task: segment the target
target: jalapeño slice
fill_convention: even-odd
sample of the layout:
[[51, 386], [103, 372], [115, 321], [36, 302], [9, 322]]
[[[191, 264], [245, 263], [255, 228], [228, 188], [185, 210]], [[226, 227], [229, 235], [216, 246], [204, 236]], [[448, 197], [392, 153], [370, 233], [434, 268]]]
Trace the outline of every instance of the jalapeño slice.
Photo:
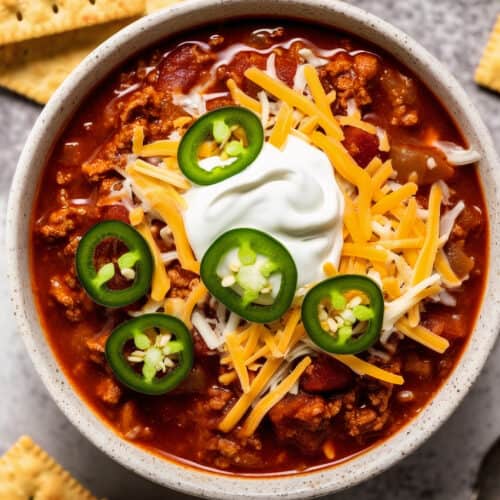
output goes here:
[[237, 228], [224, 233], [209, 247], [201, 262], [201, 277], [208, 290], [229, 309], [247, 320], [260, 323], [270, 322], [279, 319], [291, 305], [297, 286], [297, 269], [292, 257], [286, 248], [272, 236], [258, 230], [247, 228]]
[[302, 321], [309, 336], [313, 342], [325, 351], [337, 354], [353, 354], [361, 352], [367, 349], [375, 343], [379, 337], [382, 325], [384, 313], [384, 302], [382, 293], [378, 285], [370, 278], [360, 275], [340, 275], [321, 282], [310, 290], [305, 296], [302, 307]]
[[[193, 365], [194, 351], [192, 337], [184, 323], [175, 317], [160, 313], [146, 314], [120, 324], [111, 334], [106, 343], [106, 358], [115, 375], [123, 384], [140, 393], [151, 395], [161, 395], [174, 389], [187, 377]], [[132, 344], [126, 353], [127, 345], [130, 341]]]
[[[76, 269], [78, 278], [82, 286], [88, 294], [95, 302], [108, 307], [122, 307], [134, 303], [146, 294], [151, 283], [153, 270], [153, 259], [147, 243], [141, 235], [131, 226], [123, 222], [115, 220], [108, 220], [95, 225], [81, 238], [76, 254]], [[116, 260], [116, 264], [110, 261], [96, 270], [95, 261], [96, 248], [107, 239], [116, 239], [123, 243], [128, 250]], [[120, 289], [111, 289], [106, 285], [114, 278], [116, 271], [116, 266], [124, 278], [130, 281], [130, 286]]]
[[[178, 163], [185, 176], [193, 182], [200, 185], [209, 185], [219, 182], [244, 170], [258, 155], [262, 148], [264, 140], [264, 131], [259, 117], [252, 112], [242, 107], [231, 106], [217, 109], [203, 115], [190, 127], [181, 140], [178, 151]], [[210, 170], [200, 167], [199, 150], [208, 141], [213, 141], [219, 153], [220, 163]]]

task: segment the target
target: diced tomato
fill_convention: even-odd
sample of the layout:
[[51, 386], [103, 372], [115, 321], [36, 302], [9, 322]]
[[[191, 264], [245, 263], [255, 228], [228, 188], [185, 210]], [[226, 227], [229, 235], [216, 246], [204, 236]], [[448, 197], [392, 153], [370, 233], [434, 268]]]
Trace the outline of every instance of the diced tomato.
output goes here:
[[353, 383], [353, 375], [350, 369], [334, 359], [330, 357], [321, 355], [317, 357], [309, 367], [305, 371], [300, 380], [300, 386], [305, 392], [316, 393], [338, 391], [347, 389]]
[[343, 144], [350, 154], [362, 168], [366, 167], [369, 163], [378, 153], [379, 141], [376, 135], [370, 134], [358, 128], [348, 126], [343, 128], [345, 137], [343, 143]]

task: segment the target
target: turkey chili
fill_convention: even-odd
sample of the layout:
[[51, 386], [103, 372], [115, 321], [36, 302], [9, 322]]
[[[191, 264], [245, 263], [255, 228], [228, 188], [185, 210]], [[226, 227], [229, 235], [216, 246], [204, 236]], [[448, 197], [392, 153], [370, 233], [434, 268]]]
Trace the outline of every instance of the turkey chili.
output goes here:
[[77, 392], [117, 434], [151, 452], [228, 473], [257, 474], [300, 471], [346, 459], [386, 439], [407, 423], [427, 404], [458, 362], [473, 327], [481, 300], [487, 268], [488, 219], [476, 166], [480, 156], [468, 146], [448, 113], [415, 74], [380, 49], [350, 35], [299, 22], [246, 22], [200, 29], [138, 54], [96, 87], [61, 134], [42, 173], [32, 219], [32, 276], [40, 317], [54, 354]]

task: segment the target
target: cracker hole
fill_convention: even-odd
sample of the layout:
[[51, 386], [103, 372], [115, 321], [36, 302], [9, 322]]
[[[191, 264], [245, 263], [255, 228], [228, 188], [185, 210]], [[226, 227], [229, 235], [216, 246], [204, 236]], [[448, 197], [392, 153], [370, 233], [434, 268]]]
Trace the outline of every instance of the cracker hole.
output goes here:
[[97, 0], [88, 0], [91, 5], [95, 5], [96, 1]]
[[23, 16], [21, 12], [19, 11], [16, 12], [16, 17], [18, 21], [22, 21], [23, 20]]
[[52, 7], [53, 12], [56, 14], [59, 12], [59, 9], [57, 4], [53, 4]]

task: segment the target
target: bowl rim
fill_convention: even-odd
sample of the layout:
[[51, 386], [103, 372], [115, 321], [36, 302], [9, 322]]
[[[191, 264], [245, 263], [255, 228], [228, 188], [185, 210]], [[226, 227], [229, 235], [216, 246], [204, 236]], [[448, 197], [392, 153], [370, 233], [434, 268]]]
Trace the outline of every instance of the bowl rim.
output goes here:
[[[7, 254], [11, 299], [20, 332], [33, 363], [53, 399], [68, 418], [91, 442], [115, 460], [131, 470], [157, 483], [176, 490], [204, 497], [215, 497], [223, 499], [252, 498], [268, 498], [273, 495], [289, 498], [300, 498], [317, 496], [348, 488], [385, 470], [417, 448], [445, 421], [461, 401], [480, 372], [496, 339], [500, 324], [500, 306], [494, 295], [500, 296], [500, 285], [492, 278], [500, 274], [500, 253], [495, 245], [499, 230], [496, 223], [499, 201], [500, 171], [494, 168], [498, 161], [491, 137], [474, 106], [460, 85], [444, 66], [414, 40], [387, 22], [355, 6], [336, 0], [200, 0], [176, 4], [138, 20], [109, 38], [82, 61], [56, 92], [37, 119], [20, 157], [11, 187], [7, 212]], [[26, 287], [27, 231], [22, 222], [31, 219], [32, 204], [24, 202], [34, 190], [28, 184], [40, 173], [39, 150], [49, 151], [45, 130], [48, 124], [56, 120], [59, 113], [73, 114], [87, 92], [78, 93], [79, 86], [87, 79], [86, 85], [89, 90], [89, 74], [108, 61], [126, 61], [135, 55], [130, 49], [131, 40], [136, 42], [147, 30], [156, 31], [156, 41], [145, 43], [141, 48], [153, 45], [162, 39], [186, 30], [182, 28], [162, 35], [161, 30], [167, 23], [182, 19], [195, 12], [212, 12], [210, 22], [218, 17], [213, 11], [219, 9], [247, 12], [248, 16], [265, 18], [285, 7], [296, 13], [304, 11], [305, 23], [314, 24], [314, 15], [327, 11], [333, 16], [341, 16], [384, 40], [387, 48], [379, 40], [375, 42], [365, 34], [360, 36], [394, 55], [396, 51], [406, 56], [425, 72], [418, 77], [428, 86], [430, 80], [452, 101], [444, 107], [456, 107], [455, 119], [459, 114], [465, 121], [459, 128], [467, 127], [482, 155], [480, 166], [487, 201], [490, 225], [489, 273], [479, 316], [469, 342], [453, 372], [421, 413], [388, 439], [355, 457], [335, 466], [298, 474], [261, 477], [235, 476], [220, 474], [154, 455], [120, 438], [104, 421], [98, 418], [67, 381], [54, 357], [47, 357], [47, 344], [38, 321], [31, 287]], [[60, 132], [49, 134], [51, 144]], [[116, 54], [125, 46], [126, 56]], [[199, 23], [190, 25], [194, 30]]]

